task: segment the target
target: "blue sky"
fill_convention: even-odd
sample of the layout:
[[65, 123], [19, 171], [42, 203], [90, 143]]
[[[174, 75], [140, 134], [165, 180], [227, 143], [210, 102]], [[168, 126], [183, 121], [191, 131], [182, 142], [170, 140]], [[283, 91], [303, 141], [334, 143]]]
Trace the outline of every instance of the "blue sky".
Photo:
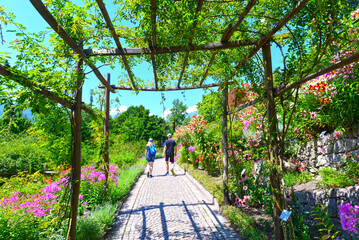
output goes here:
[[[178, 91], [168, 92], [163, 92], [163, 95], [166, 101], [162, 101], [162, 97], [161, 92], [141, 92], [137, 94], [131, 91], [123, 91], [118, 90], [115, 94], [111, 94], [111, 99], [118, 99], [120, 103], [112, 102], [111, 105], [112, 114], [116, 112], [116, 107], [120, 110], [125, 110], [130, 106], [137, 106], [142, 105], [154, 115], [160, 116], [167, 115], [169, 110], [172, 106], [173, 100], [177, 98], [183, 102], [189, 107], [188, 112], [195, 111], [195, 105], [201, 101], [203, 95], [211, 91], [199, 89], [197, 90]], [[9, 12], [15, 13], [18, 22], [24, 25], [30, 32], [38, 32], [49, 26], [42, 18], [29, 1], [11, 0], [1, 0], [0, 5], [3, 5], [7, 7]], [[87, 76], [83, 89], [83, 100], [86, 104], [90, 102], [90, 93], [91, 89], [98, 90], [99, 81], [94, 74], [90, 73]], [[143, 64], [131, 70], [135, 73], [135, 75], [143, 79], [153, 79], [152, 66]], [[111, 84], [116, 84], [117, 82], [116, 67], [114, 70], [104, 67], [99, 70], [105, 78], [107, 73], [111, 73]], [[6, 45], [15, 38], [13, 34], [4, 32], [3, 34], [6, 42], [4, 45], [0, 45], [0, 52], [10, 52]], [[273, 49], [273, 65], [274, 67], [278, 66], [280, 59], [279, 52]], [[11, 52], [12, 61], [14, 62], [15, 54]], [[86, 71], [90, 71], [88, 67]]]

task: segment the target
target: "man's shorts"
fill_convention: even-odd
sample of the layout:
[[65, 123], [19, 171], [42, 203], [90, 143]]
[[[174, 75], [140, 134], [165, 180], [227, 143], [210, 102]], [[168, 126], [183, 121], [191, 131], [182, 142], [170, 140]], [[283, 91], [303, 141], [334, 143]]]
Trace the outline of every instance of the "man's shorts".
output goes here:
[[155, 156], [153, 156], [147, 155], [147, 162], [154, 162], [155, 160]]
[[165, 157], [165, 161], [171, 161], [169, 162], [174, 163], [174, 155], [166, 155]]

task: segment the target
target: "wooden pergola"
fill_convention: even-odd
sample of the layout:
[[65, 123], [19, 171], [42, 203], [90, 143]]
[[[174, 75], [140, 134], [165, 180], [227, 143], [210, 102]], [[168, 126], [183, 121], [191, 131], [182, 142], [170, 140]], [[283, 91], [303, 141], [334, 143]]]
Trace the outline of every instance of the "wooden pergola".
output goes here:
[[[198, 22], [197, 17], [206, 3], [221, 2], [225, 4], [232, 1], [204, 0], [191, 1], [197, 3], [187, 44], [180, 46], [160, 46], [157, 36], [158, 34], [156, 26], [157, 20], [157, 0], [150, 0], [151, 36], [148, 40], [148, 47], [136, 48], [124, 48], [121, 44], [116, 29], [102, 0], [96, 0], [99, 9], [116, 45], [113, 49], [83, 49], [81, 43], [74, 40], [65, 30], [50, 12], [42, 0], [29, 0], [32, 4], [51, 27], [80, 58], [77, 63], [77, 91], [75, 99], [68, 97], [61, 97], [21, 76], [11, 71], [6, 67], [0, 64], [0, 74], [20, 84], [41, 94], [45, 97], [73, 110], [75, 127], [74, 136], [74, 152], [72, 162], [72, 185], [71, 214], [69, 230], [69, 239], [75, 240], [78, 205], [78, 198], [80, 187], [81, 163], [81, 110], [94, 114], [93, 110], [82, 103], [83, 63], [88, 65], [102, 84], [100, 88], [106, 89], [105, 117], [104, 132], [106, 136], [105, 149], [105, 162], [108, 170], [109, 159], [108, 154], [109, 114], [109, 105], [110, 91], [114, 94], [115, 90], [158, 91], [166, 91], [187, 90], [201, 88], [222, 87], [222, 141], [223, 163], [223, 179], [225, 203], [229, 204], [229, 198], [227, 190], [228, 168], [228, 157], [227, 116], [233, 112], [228, 112], [228, 85], [232, 83], [238, 71], [253, 57], [262, 49], [265, 75], [266, 96], [262, 96], [255, 100], [238, 107], [236, 112], [261, 101], [266, 100], [268, 121], [272, 138], [270, 149], [270, 157], [273, 164], [279, 166], [276, 136], [276, 108], [274, 99], [314, 78], [349, 64], [359, 61], [359, 52], [333, 65], [301, 79], [287, 86], [279, 88], [274, 88], [270, 47], [271, 40], [281, 35], [276, 35], [301, 9], [305, 7], [309, 0], [299, 0], [289, 11], [285, 12], [280, 20], [268, 31], [261, 34], [256, 40], [233, 40], [234, 34], [249, 15], [252, 8], [256, 6], [258, 0], [249, 0], [244, 9], [238, 9], [237, 18], [225, 29], [221, 29], [223, 33], [219, 42], [211, 42], [203, 44], [197, 44], [193, 42]], [[244, 48], [242, 47], [250, 47], [248, 54], [234, 66], [234, 71], [221, 82], [216, 83], [204, 84], [209, 74], [209, 70], [214, 63], [219, 50]], [[176, 86], [166, 87], [160, 87], [157, 66], [155, 56], [165, 54], [174, 54], [176, 53], [184, 53], [183, 63]], [[106, 79], [96, 66], [89, 60], [98, 56], [120, 56], [131, 83], [131, 86], [117, 85], [111, 85], [109, 73]], [[127, 57], [132, 56], [144, 56], [150, 54], [154, 80], [154, 87], [138, 87]], [[182, 85], [184, 74], [189, 65], [190, 53], [198, 51], [210, 51], [210, 60], [206, 66], [200, 81], [193, 85]], [[283, 239], [283, 233], [279, 219], [282, 209], [280, 192], [273, 191], [274, 203], [274, 212], [275, 239]], [[280, 189], [280, 180], [274, 170], [271, 176], [271, 182], [273, 189]]]

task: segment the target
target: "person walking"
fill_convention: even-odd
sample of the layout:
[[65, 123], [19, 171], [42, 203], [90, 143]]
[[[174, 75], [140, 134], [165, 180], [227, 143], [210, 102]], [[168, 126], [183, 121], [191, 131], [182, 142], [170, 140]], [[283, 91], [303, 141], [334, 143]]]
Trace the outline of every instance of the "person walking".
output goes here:
[[145, 153], [145, 157], [149, 166], [149, 171], [147, 173], [147, 177], [152, 178], [153, 165], [154, 163], [156, 152], [156, 147], [154, 143], [152, 138], [150, 138], [147, 143]]
[[165, 142], [164, 146], [163, 155], [165, 156], [166, 166], [167, 174], [166, 172], [165, 176], [169, 175], [169, 160], [172, 164], [171, 172], [175, 177], [174, 166], [174, 157], [176, 153], [177, 149], [175, 148], [176, 146], [176, 142], [171, 138], [172, 136], [170, 133], [166, 135], [168, 139]]

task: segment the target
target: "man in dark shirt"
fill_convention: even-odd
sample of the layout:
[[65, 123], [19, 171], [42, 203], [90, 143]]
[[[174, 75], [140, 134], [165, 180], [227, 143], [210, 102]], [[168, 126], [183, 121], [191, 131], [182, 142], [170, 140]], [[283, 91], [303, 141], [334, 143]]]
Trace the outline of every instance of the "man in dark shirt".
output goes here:
[[167, 169], [166, 177], [169, 173], [169, 160], [172, 164], [172, 168], [171, 171], [173, 175], [175, 175], [174, 170], [174, 157], [176, 153], [177, 149], [174, 147], [176, 147], [176, 143], [172, 138], [171, 140], [172, 135], [169, 133], [167, 136], [168, 139], [166, 141], [164, 145], [163, 155], [165, 156], [166, 166], [166, 171]]

